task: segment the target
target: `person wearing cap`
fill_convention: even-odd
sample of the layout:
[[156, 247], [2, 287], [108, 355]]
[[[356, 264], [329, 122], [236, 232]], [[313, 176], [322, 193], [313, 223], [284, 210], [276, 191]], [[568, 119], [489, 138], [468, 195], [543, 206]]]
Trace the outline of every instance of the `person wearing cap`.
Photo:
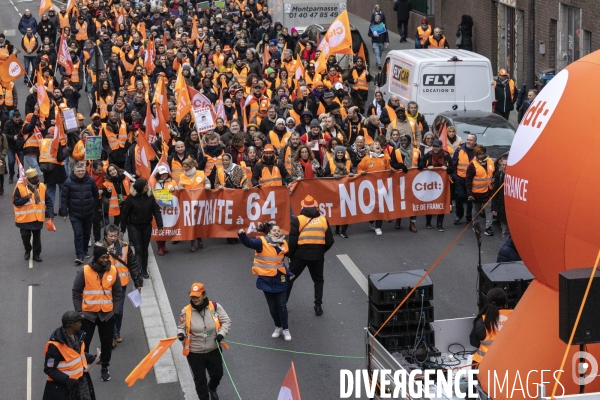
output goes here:
[[492, 159], [488, 155], [486, 149], [483, 145], [476, 145], [473, 150], [474, 158], [468, 166], [465, 179], [467, 194], [467, 200], [473, 203], [473, 225], [474, 229], [481, 229], [479, 223], [479, 214], [481, 213], [485, 219], [485, 235], [490, 236], [494, 235], [492, 227], [493, 219], [493, 215], [491, 211], [491, 204], [490, 198], [494, 193], [494, 183], [495, 165]]
[[[421, 157], [418, 164], [418, 170], [439, 168], [447, 174], [451, 176], [454, 172], [454, 168], [450, 154], [443, 150], [443, 144], [441, 140], [435, 139], [432, 145], [432, 150], [428, 152]], [[436, 227], [439, 232], [443, 232], [444, 230], [443, 226], [444, 214], [438, 214], [437, 216]], [[431, 226], [432, 215], [428, 214], [426, 217], [426, 226], [429, 230]]]
[[61, 326], [54, 330], [44, 348], [44, 372], [47, 376], [42, 400], [63, 399], [94, 399], [93, 383], [87, 371], [88, 365], [101, 361], [97, 356], [89, 353], [89, 349], [85, 346], [84, 337], [85, 333], [81, 330], [83, 317], [76, 311], [67, 311], [62, 315]]
[[392, 131], [397, 130], [400, 134], [400, 136], [407, 135], [411, 137], [414, 144], [417, 145], [421, 143], [422, 136], [421, 131], [419, 125], [414, 125], [414, 129], [408, 118], [407, 113], [405, 107], [400, 103], [395, 110], [395, 118], [388, 126], [386, 133], [386, 138], [388, 141], [390, 140]]
[[275, 329], [271, 336], [273, 338], [278, 338], [283, 334], [285, 340], [289, 342], [292, 338], [289, 332], [287, 302], [287, 292], [290, 282], [294, 277], [285, 264], [285, 256], [288, 252], [288, 245], [278, 225], [270, 223], [259, 224], [257, 231], [265, 235], [255, 238], [249, 238], [243, 228], [238, 231], [238, 236], [243, 245], [255, 251], [252, 273], [257, 275], [256, 287], [264, 292], [271, 316], [275, 325]]
[[[293, 218], [290, 225], [289, 244], [290, 271], [297, 279], [307, 267], [314, 284], [314, 309], [317, 316], [323, 315], [322, 303], [324, 283], [324, 263], [325, 253], [334, 245], [334, 239], [327, 219], [319, 214], [318, 201], [308, 194], [301, 202], [301, 211], [299, 216]], [[287, 296], [288, 302], [295, 280], [288, 283]]]
[[[269, 132], [267, 137], [268, 143], [272, 144], [278, 154], [282, 151], [283, 148], [287, 143], [291, 135], [287, 130], [285, 126], [285, 120], [282, 118], [277, 118], [273, 129]], [[271, 112], [271, 107], [269, 111]]]
[[503, 68], [498, 71], [498, 77], [494, 82], [495, 95], [494, 112], [507, 120], [509, 119], [510, 113], [514, 108], [514, 104], [517, 98], [518, 90], [513, 79], [510, 78], [507, 70]]
[[[225, 346], [224, 339], [231, 328], [231, 320], [220, 303], [209, 300], [203, 284], [195, 281], [191, 286], [189, 291], [190, 303], [182, 309], [177, 328], [177, 337], [183, 343], [182, 353], [186, 358], [192, 372], [197, 395], [200, 400], [219, 400], [217, 389], [223, 375], [223, 363], [221, 353], [221, 345]], [[206, 373], [211, 379], [207, 382]]]
[[123, 292], [117, 269], [112, 263], [108, 249], [102, 246], [93, 248], [93, 261], [78, 270], [73, 285], [72, 294], [74, 309], [83, 316], [81, 329], [85, 332], [84, 341], [85, 347], [89, 349], [97, 326], [101, 347], [101, 379], [108, 382], [111, 378], [108, 368], [111, 359], [113, 335], [116, 317], [119, 312]]
[[[270, 102], [269, 98], [263, 94], [261, 85], [257, 83], [253, 87], [251, 95], [247, 97], [244, 108], [243, 113], [245, 117], [244, 125], [248, 125], [250, 123], [260, 123], [256, 121], [262, 108], [267, 112]], [[275, 115], [272, 122], [274, 123], [276, 118], [276, 112]], [[270, 129], [265, 132], [268, 132], [272, 129]]]
[[427, 18], [422, 18], [421, 25], [417, 27], [417, 30], [415, 40], [415, 48], [422, 48], [426, 40], [432, 35], [433, 31], [432, 27], [429, 24]]
[[441, 27], [436, 27], [433, 34], [426, 39], [422, 46], [422, 47], [426, 49], [431, 48], [450, 48], [448, 41], [444, 35], [443, 36], [443, 31]]
[[321, 166], [323, 163], [323, 155], [326, 151], [326, 147], [327, 143], [331, 140], [331, 136], [327, 132], [323, 132], [321, 125], [317, 119], [313, 119], [310, 123], [310, 130], [301, 136], [302, 143], [309, 145], [309, 146], [313, 152], [314, 157], [315, 157]]
[[[40, 182], [38, 173], [35, 169], [31, 168], [25, 171], [25, 176], [22, 180], [18, 181], [13, 193], [12, 200], [15, 216], [15, 224], [20, 230], [21, 237], [25, 248], [25, 252], [24, 256], [25, 260], [29, 260], [33, 249], [33, 260], [37, 262], [42, 262], [41, 255], [42, 248], [41, 241], [41, 231], [46, 217], [52, 219], [54, 216], [54, 210], [52, 198], [47, 195], [45, 184]], [[33, 245], [31, 241], [33, 235]]]
[[275, 149], [272, 144], [265, 144], [261, 161], [257, 162], [253, 169], [252, 180], [253, 187], [262, 187], [287, 185], [292, 182], [293, 179], [281, 161], [277, 160]]

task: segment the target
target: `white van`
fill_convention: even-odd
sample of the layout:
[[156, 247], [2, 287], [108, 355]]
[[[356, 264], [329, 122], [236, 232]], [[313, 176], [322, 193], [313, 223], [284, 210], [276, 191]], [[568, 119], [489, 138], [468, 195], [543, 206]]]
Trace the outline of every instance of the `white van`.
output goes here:
[[380, 88], [386, 101], [394, 94], [399, 96], [402, 104], [406, 107], [409, 101], [416, 101], [419, 106], [419, 110], [424, 116], [431, 127], [435, 117], [441, 112], [460, 109], [486, 111], [491, 112], [495, 97], [493, 85], [494, 80], [490, 60], [483, 56], [476, 53], [464, 50], [442, 49], [414, 49], [412, 50], [395, 50], [389, 52], [385, 61], [382, 72], [377, 75], [375, 82]]

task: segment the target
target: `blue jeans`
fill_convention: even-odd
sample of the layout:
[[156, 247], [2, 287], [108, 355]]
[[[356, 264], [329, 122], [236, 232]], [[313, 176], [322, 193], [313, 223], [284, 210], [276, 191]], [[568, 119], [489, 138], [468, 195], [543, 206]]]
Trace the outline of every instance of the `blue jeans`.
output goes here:
[[9, 178], [13, 178], [15, 174], [15, 170], [16, 158], [18, 154], [15, 150], [9, 149], [7, 154], [8, 156], [8, 164]]
[[[24, 160], [30, 168], [34, 168], [37, 172], [39, 177], [42, 177], [43, 175], [39, 167], [38, 162], [37, 155], [35, 154], [29, 154], [24, 156]], [[25, 168], [25, 165], [23, 165], [23, 168]]]
[[[35, 57], [33, 57], [23, 56], [24, 63], [24, 67], [26, 74], [30, 77], [32, 77], [33, 76], [34, 68]], [[29, 71], [31, 65], [31, 74]], [[24, 79], [27, 81], [27, 78]]]
[[286, 329], [288, 329], [288, 312], [286, 302], [287, 304], [287, 293], [286, 291], [275, 293], [263, 291], [267, 301], [269, 308], [270, 313], [272, 317], [276, 327]]
[[[47, 192], [48, 196], [52, 199], [52, 204], [55, 205], [57, 204], [55, 200], [56, 198], [56, 187], [58, 186], [58, 200], [59, 198], [58, 205], [59, 205], [58, 209], [60, 210], [62, 202], [62, 196], [61, 198], [62, 189], [62, 185], [58, 185], [54, 184], [52, 185], [47, 185]], [[57, 166], [57, 168], [59, 167], [61, 166]]]
[[88, 251], [88, 247], [92, 225], [92, 215], [86, 219], [81, 219], [74, 217], [70, 216], [69, 218], [72, 225], [74, 236], [74, 243], [76, 254], [76, 258], [82, 260]]
[[[119, 309], [119, 314], [115, 315], [116, 319], [115, 324], [113, 337], [115, 340], [120, 333], [121, 328], [123, 319], [123, 314], [124, 304], [127, 298], [127, 285], [123, 286], [122, 287], [122, 295], [120, 304]], [[134, 290], [138, 290], [135, 287], [134, 288]]]
[[384, 43], [372, 43], [374, 53], [375, 53], [377, 67], [381, 65], [381, 57], [383, 53], [384, 49]]

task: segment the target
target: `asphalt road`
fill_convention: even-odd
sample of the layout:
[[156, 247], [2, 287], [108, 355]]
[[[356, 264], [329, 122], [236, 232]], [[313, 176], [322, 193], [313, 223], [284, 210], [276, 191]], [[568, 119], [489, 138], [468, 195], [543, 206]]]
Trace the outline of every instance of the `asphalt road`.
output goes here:
[[[324, 315], [316, 318], [313, 309], [312, 283], [308, 271], [298, 279], [289, 303], [291, 342], [270, 338], [273, 326], [263, 294], [255, 286], [255, 278], [250, 271], [253, 252], [240, 244], [230, 245], [221, 239], [205, 239], [205, 249], [190, 254], [188, 243], [168, 244], [170, 254], [156, 259], [175, 318], [188, 302], [187, 293], [192, 282], [201, 280], [206, 286], [209, 298], [222, 304], [234, 323], [228, 337], [231, 349], [225, 353], [225, 360], [241, 398], [255, 400], [275, 398], [292, 361], [295, 365], [302, 397], [306, 399], [339, 399], [339, 370], [364, 368], [365, 359], [339, 358], [293, 353], [242, 346], [231, 342], [304, 352], [359, 357], [365, 355], [364, 328], [367, 324], [367, 295], [354, 277], [376, 273], [428, 268], [460, 232], [464, 225], [454, 227], [448, 215], [444, 233], [425, 229], [425, 217], [418, 217], [418, 234], [408, 232], [406, 219], [402, 230], [395, 231], [392, 223], [383, 223], [383, 236], [377, 238], [365, 223], [350, 226], [348, 240], [336, 235], [336, 243], [326, 256]], [[14, 225], [10, 194], [14, 185], [6, 185], [6, 194], [0, 198], [0, 275], [0, 301], [2, 321], [0, 328], [0, 384], [3, 399], [41, 399], [45, 381], [43, 370], [43, 348], [52, 331], [59, 326], [62, 313], [72, 308], [71, 287], [77, 268], [73, 263], [74, 253], [70, 223], [56, 220], [57, 233], [42, 233], [42, 263], [29, 263], [23, 259], [23, 249], [18, 230]], [[140, 313], [126, 303], [123, 333], [124, 341], [114, 351], [110, 369], [113, 379], [106, 383], [100, 382], [98, 370], [92, 373], [98, 399], [183, 399], [182, 389], [178, 383], [157, 384], [153, 373], [129, 389], [123, 380], [148, 351]], [[477, 246], [473, 233], [468, 229], [433, 272], [435, 317], [439, 319], [470, 316], [476, 312], [476, 278]], [[482, 262], [493, 262], [502, 243], [499, 227], [494, 226], [496, 237], [483, 237]], [[0, 3], [0, 26], [16, 29], [19, 17], [14, 5], [8, 1]], [[219, 388], [221, 399], [238, 399], [231, 380], [225, 375]], [[351, 275], [337, 255], [347, 255], [358, 268], [359, 274]], [[20, 79], [17, 83], [20, 109], [24, 108], [26, 89]], [[85, 101], [80, 101], [80, 113], [89, 116], [89, 108]], [[26, 7], [35, 8], [33, 3], [14, 3], [21, 13]], [[19, 44], [21, 38], [8, 30], [7, 39]], [[173, 346], [175, 356], [180, 357], [180, 344]], [[400, 48], [398, 41], [393, 38], [392, 48]], [[92, 343], [93, 348], [100, 345], [96, 337]], [[363, 23], [353, 19], [355, 26]]]

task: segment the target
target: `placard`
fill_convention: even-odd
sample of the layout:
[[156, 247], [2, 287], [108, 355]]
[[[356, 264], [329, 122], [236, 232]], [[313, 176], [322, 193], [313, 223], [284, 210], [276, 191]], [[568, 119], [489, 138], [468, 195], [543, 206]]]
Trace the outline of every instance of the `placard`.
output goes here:
[[85, 155], [84, 160], [97, 160], [101, 159], [102, 149], [102, 136], [87, 136], [85, 146]]
[[220, 9], [225, 9], [225, 1], [216, 1], [213, 3], [215, 8]]
[[386, 32], [387, 31], [386, 27], [384, 23], [379, 23], [379, 24], [371, 26], [371, 30], [374, 35], [378, 36]]
[[159, 205], [163, 207], [172, 207], [173, 203], [173, 196], [172, 192], [168, 189], [161, 189], [159, 190], [155, 190], [154, 189], [153, 194]]
[[209, 130], [213, 130], [215, 127], [214, 121], [212, 115], [211, 108], [207, 107], [202, 108], [194, 108], [193, 110], [196, 128], [199, 133], [205, 132]]
[[68, 133], [78, 132], [79, 128], [77, 119], [76, 114], [74, 109], [65, 109], [67, 110], [62, 110], [65, 132]]

